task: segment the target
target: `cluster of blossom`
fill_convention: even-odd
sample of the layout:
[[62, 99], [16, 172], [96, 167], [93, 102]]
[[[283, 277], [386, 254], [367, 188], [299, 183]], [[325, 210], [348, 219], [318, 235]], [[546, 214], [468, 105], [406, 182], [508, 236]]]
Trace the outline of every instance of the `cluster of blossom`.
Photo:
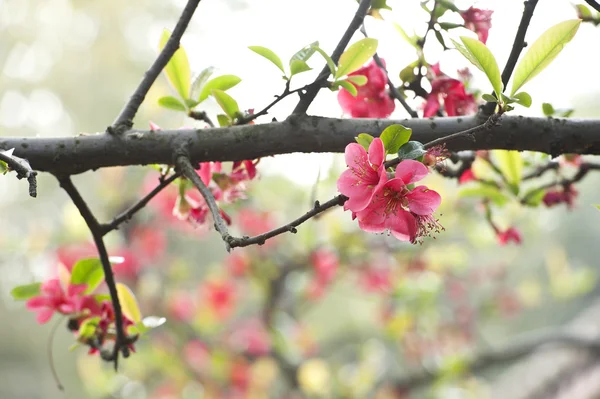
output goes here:
[[370, 144], [368, 152], [360, 144], [352, 143], [345, 148], [345, 158], [348, 169], [342, 173], [337, 183], [338, 191], [349, 198], [344, 205], [344, 209], [352, 212], [353, 219], [358, 219], [359, 226], [363, 231], [378, 233], [388, 230], [393, 236], [402, 241], [416, 242], [433, 231], [438, 231], [441, 227], [436, 218], [432, 215], [441, 203], [441, 197], [437, 192], [422, 185], [414, 187], [413, 184], [427, 176], [429, 170], [423, 163], [412, 160], [403, 160], [396, 168], [394, 177], [389, 177], [385, 164], [385, 149], [382, 140], [376, 137]]
[[[87, 284], [69, 284], [70, 272], [65, 268], [62, 277], [50, 279], [42, 283], [40, 289], [40, 294], [27, 300], [26, 307], [30, 310], [37, 312], [37, 321], [41, 324], [47, 323], [56, 312], [68, 317], [68, 328], [77, 334], [77, 342], [90, 346], [89, 353], [94, 354], [99, 353], [106, 343], [115, 340], [116, 334], [114, 309], [111, 301], [106, 299], [104, 295], [97, 295], [87, 292]], [[123, 324], [125, 329], [134, 324], [129, 318], [123, 316]], [[134, 351], [132, 342], [128, 347]]]
[[440, 101], [443, 101], [445, 113], [449, 116], [458, 116], [472, 114], [477, 111], [477, 105], [473, 94], [467, 93], [465, 89], [465, 82], [470, 76], [467, 70], [459, 71], [463, 80], [454, 79], [441, 72], [439, 62], [430, 67], [429, 72], [432, 88], [425, 103], [423, 117], [431, 117], [437, 114], [441, 106]]

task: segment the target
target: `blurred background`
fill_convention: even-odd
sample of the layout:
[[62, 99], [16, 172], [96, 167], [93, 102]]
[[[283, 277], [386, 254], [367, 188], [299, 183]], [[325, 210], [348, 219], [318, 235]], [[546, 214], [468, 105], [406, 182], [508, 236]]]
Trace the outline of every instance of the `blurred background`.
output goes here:
[[[9, 175], [0, 180], [0, 274], [0, 398], [241, 398], [294, 397], [295, 390], [309, 397], [407, 397], [476, 398], [501, 397], [598, 397], [596, 361], [587, 350], [552, 352], [536, 367], [528, 357], [520, 358], [522, 371], [514, 372], [514, 361], [473, 373], [465, 372], [465, 357], [568, 326], [593, 337], [600, 334], [598, 301], [596, 237], [600, 231], [598, 176], [590, 174], [578, 187], [576, 207], [528, 208], [511, 201], [493, 214], [500, 228], [516, 227], [522, 234], [522, 244], [500, 245], [477, 200], [461, 197], [457, 182], [432, 175], [425, 182], [443, 196], [440, 220], [446, 230], [417, 246], [397, 242], [393, 238], [361, 232], [348, 214], [336, 209], [301, 226], [297, 235], [282, 236], [261, 247], [238, 249], [228, 256], [215, 232], [195, 228], [170, 216], [177, 190], [168, 190], [125, 226], [107, 237], [110, 253], [126, 258], [117, 275], [134, 289], [144, 314], [164, 316], [169, 321], [136, 345], [138, 353], [122, 363], [119, 374], [80, 347], [69, 351], [74, 339], [57, 317], [43, 327], [8, 293], [15, 286], [54, 276], [58, 262], [68, 263], [93, 254], [88, 229], [53, 177], [41, 174], [37, 199], [28, 198], [26, 185]], [[42, 137], [101, 132], [110, 125], [156, 55], [161, 31], [173, 28], [185, 1], [0, 0], [0, 135]], [[316, 39], [330, 53], [355, 12], [355, 1], [202, 0], [183, 42], [194, 74], [212, 65], [221, 74], [238, 74], [243, 82], [229, 91], [243, 109], [262, 109], [284, 87], [278, 70], [246, 48], [250, 45], [268, 46], [285, 59]], [[248, 184], [247, 199], [227, 207], [236, 233], [253, 235], [285, 223], [307, 211], [315, 199], [326, 200], [336, 194], [335, 181], [343, 169], [343, 156], [296, 154], [264, 159], [258, 165], [260, 177]], [[593, 78], [597, 55], [591, 49], [600, 32], [590, 24], [583, 24], [575, 39], [551, 66], [527, 87], [534, 104], [518, 113], [542, 116], [541, 102], [575, 110], [572, 117], [599, 117], [600, 81]], [[73, 178], [101, 221], [109, 220], [154, 186], [158, 174], [151, 167], [108, 168]], [[387, 1], [394, 11], [383, 13], [385, 20], [367, 19], [368, 34], [380, 40], [378, 53], [385, 59], [393, 81], [398, 84], [397, 72], [415, 59], [414, 51], [391, 25], [395, 21], [408, 32], [424, 33], [428, 16], [417, 2]], [[522, 0], [457, 2], [459, 9], [475, 6], [494, 10], [488, 43], [502, 67], [506, 61], [522, 12]], [[152, 88], [136, 118], [136, 128], [147, 129], [150, 120], [164, 128], [204, 125], [157, 106], [158, 97], [174, 94], [162, 75]], [[570, 1], [540, 2], [527, 34], [531, 41], [557, 22], [577, 16]], [[462, 57], [430, 40], [425, 57], [431, 63], [439, 62], [449, 75], [466, 65]], [[337, 117], [342, 115], [334, 93], [323, 90], [308, 111], [313, 114]], [[440, 377], [409, 393], [399, 382], [422, 369], [443, 371]], [[295, 106], [296, 98], [287, 98], [258, 122], [285, 118]], [[316, 70], [298, 77], [298, 87], [313, 80], [323, 63], [315, 56], [309, 63]], [[474, 70], [472, 86], [489, 92], [481, 73]], [[572, 371], [564, 378], [542, 370], [550, 365]], [[214, 116], [219, 108], [210, 98], [201, 108]], [[55, 368], [66, 391], [58, 390], [50, 365]], [[571, 176], [577, 168], [566, 165], [560, 172]], [[407, 117], [399, 105], [391, 118]], [[424, 103], [419, 98], [408, 101], [418, 110]], [[548, 388], [549, 374], [558, 386]], [[582, 389], [578, 396], [567, 389]]]

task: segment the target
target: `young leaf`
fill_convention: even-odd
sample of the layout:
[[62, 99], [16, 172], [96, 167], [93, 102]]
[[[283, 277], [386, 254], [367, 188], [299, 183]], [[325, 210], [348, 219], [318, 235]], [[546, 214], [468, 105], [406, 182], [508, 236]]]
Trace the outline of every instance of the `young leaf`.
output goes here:
[[395, 28], [400, 34], [405, 41], [412, 46], [418, 49], [420, 49], [419, 45], [418, 44], [418, 38], [415, 34], [411, 38], [402, 27], [396, 23], [393, 23], [393, 24]]
[[97, 258], [85, 258], [76, 262], [72, 269], [70, 282], [72, 285], [81, 284], [86, 284], [87, 286], [84, 294], [88, 294], [92, 292], [101, 284], [104, 279], [104, 274], [101, 261]]
[[313, 69], [304, 61], [300, 60], [292, 60], [290, 63], [290, 77], [300, 73], [308, 71]]
[[350, 76], [345, 80], [347, 80], [353, 83], [358, 86], [362, 86], [366, 84], [368, 82], [368, 78], [366, 76], [360, 75], [352, 75], [354, 76]]
[[158, 104], [163, 107], [166, 108], [177, 111], [181, 111], [185, 112], [187, 109], [185, 105], [180, 101], [176, 98], [172, 96], [165, 96], [158, 99]]
[[119, 300], [123, 313], [123, 315], [131, 320], [135, 323], [141, 322], [141, 312], [138, 305], [135, 297], [132, 291], [125, 285], [121, 283], [116, 283], [116, 287]]
[[525, 107], [529, 108], [531, 105], [532, 101], [531, 97], [528, 93], [524, 92], [520, 92], [512, 96], [513, 99], [516, 100], [515, 102]]
[[351, 73], [359, 69], [370, 59], [371, 59], [376, 52], [378, 44], [377, 39], [369, 38], [364, 38], [348, 47], [341, 56], [338, 63], [338, 69], [335, 75], [336, 79]]
[[213, 73], [215, 69], [214, 67], [208, 67], [203, 70], [200, 73], [194, 80], [192, 83], [190, 93], [190, 98], [197, 98], [199, 95], [201, 90], [204, 85], [208, 80]]
[[422, 156], [427, 152], [424, 148], [422, 143], [415, 141], [409, 141], [400, 147], [398, 153], [398, 157], [402, 160], [416, 160]]
[[223, 75], [212, 79], [205, 84], [202, 88], [198, 97], [198, 103], [200, 103], [206, 99], [211, 93], [211, 91], [215, 89], [225, 91], [235, 86], [241, 82], [241, 78], [237, 76], [233, 75]]
[[[165, 68], [166, 73], [169, 81], [173, 87], [183, 100], [189, 98], [191, 75], [189, 63], [187, 55], [184, 49], [180, 46], [173, 55]], [[159, 49], [162, 50], [166, 44], [170, 36], [170, 31], [164, 29], [160, 40]]]
[[479, 40], [463, 36], [459, 37], [465, 46], [461, 46], [460, 44], [453, 40], [453, 42], [458, 50], [474, 65], [485, 73], [494, 90], [499, 98], [502, 91], [502, 85], [501, 74], [494, 56], [488, 48], [481, 42]]
[[220, 127], [230, 126], [232, 123], [232, 119], [230, 118], [226, 115], [222, 114], [218, 114], [217, 116], [217, 120], [219, 124]]
[[367, 133], [360, 133], [356, 138], [355, 136], [355, 141], [368, 151], [369, 147], [371, 143], [374, 139], [374, 137]]
[[342, 80], [340, 81], [336, 81], [333, 86], [334, 88], [338, 86], [340, 86], [347, 90], [352, 96], [356, 97], [358, 93], [357, 89], [353, 84], [346, 80]]
[[494, 96], [487, 93], [483, 93], [485, 94], [482, 94], [482, 99], [488, 102], [496, 103], [499, 101]]
[[491, 185], [483, 184], [473, 187], [465, 187], [459, 191], [459, 198], [480, 197], [486, 198], [490, 200], [495, 204], [499, 206], [503, 206], [508, 202], [508, 198], [498, 188]]
[[546, 31], [531, 45], [526, 53], [515, 69], [513, 82], [511, 92], [511, 97], [526, 83], [538, 74], [550, 64], [562, 50], [567, 43], [574, 37], [581, 23], [580, 19], [564, 21], [550, 28]]
[[231, 118], [235, 118], [239, 111], [239, 107], [237, 103], [233, 98], [223, 91], [216, 89], [212, 89], [211, 93], [219, 105], [227, 115]]
[[262, 56], [273, 63], [276, 66], [285, 74], [285, 71], [281, 59], [271, 50], [265, 47], [259, 46], [249, 46], [248, 48], [254, 52]]
[[294, 60], [297, 60], [306, 62], [315, 52], [315, 47], [319, 47], [319, 43], [320, 42], [316, 41], [296, 52], [291, 58], [290, 61], [290, 67]]
[[397, 125], [392, 125], [383, 130], [380, 137], [384, 145], [387, 154], [393, 154], [397, 153], [404, 144], [408, 143], [412, 133], [412, 129], [396, 124]]
[[37, 282], [38, 283], [34, 283], [18, 286], [12, 289], [11, 292], [12, 297], [16, 300], [24, 300], [40, 295], [41, 283]]
[[329, 55], [323, 50], [318, 46], [310, 46], [317, 52], [325, 59], [330, 70], [332, 75], [335, 76], [336, 74], [336, 68], [335, 64]]
[[498, 150], [493, 152], [498, 162], [498, 166], [500, 170], [506, 179], [508, 183], [514, 185], [518, 185], [521, 181], [523, 166], [523, 159], [520, 153], [517, 151]]
[[547, 191], [542, 188], [535, 188], [528, 191], [528, 192], [523, 195], [524, 204], [528, 206], [536, 207], [541, 204], [546, 192]]
[[554, 115], [555, 111], [553, 106], [549, 103], [543, 103], [542, 106], [542, 110], [545, 116], [550, 116]]

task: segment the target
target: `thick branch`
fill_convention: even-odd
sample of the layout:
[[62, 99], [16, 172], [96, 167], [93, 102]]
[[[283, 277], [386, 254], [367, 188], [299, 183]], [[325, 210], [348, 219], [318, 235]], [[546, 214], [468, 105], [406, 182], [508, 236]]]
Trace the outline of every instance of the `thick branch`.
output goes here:
[[150, 88], [161, 72], [167, 64], [180, 45], [180, 39], [186, 30], [191, 19], [200, 1], [201, 0], [189, 0], [182, 13], [169, 39], [151, 67], [148, 69], [139, 85], [114, 122], [111, 129], [118, 132], [127, 130], [133, 126], [132, 120], [136, 114]]
[[[600, 353], [600, 341], [596, 338], [589, 338], [589, 337], [562, 332], [556, 333], [545, 333], [532, 335], [528, 335], [520, 340], [514, 340], [505, 347], [498, 349], [486, 351], [474, 356], [465, 358], [464, 367], [465, 372], [475, 372], [479, 373], [491, 367], [513, 362], [541, 348], [561, 346], [584, 349], [591, 352]], [[401, 378], [395, 381], [394, 386], [400, 390], [407, 390], [419, 388], [432, 383], [447, 372], [443, 367], [438, 368], [425, 369]]]
[[123, 315], [115, 283], [114, 275], [106, 248], [103, 239], [103, 235], [100, 226], [92, 212], [68, 176], [57, 176], [60, 185], [69, 196], [85, 221], [92, 235], [99, 254], [100, 261], [101, 261], [107, 287], [108, 287], [114, 311], [116, 328], [116, 337], [114, 349], [112, 355], [104, 356], [105, 360], [114, 361], [116, 371], [118, 364], [118, 356], [120, 350], [125, 358], [129, 356], [128, 339], [125, 332], [123, 324]]
[[2, 161], [12, 170], [16, 171], [18, 180], [19, 179], [27, 178], [29, 185], [29, 195], [35, 198], [37, 195], [37, 182], [36, 177], [37, 173], [32, 169], [27, 160], [11, 155], [10, 151], [0, 151], [0, 161]]
[[[344, 51], [355, 32], [360, 28], [371, 5], [371, 0], [360, 0], [360, 3], [356, 12], [353, 18], [341, 39], [331, 55], [333, 62], [337, 65], [340, 57]], [[330, 73], [328, 65], [326, 65], [321, 72], [313, 84], [308, 87], [306, 91], [301, 97], [299, 102], [293, 111], [293, 114], [305, 114], [317, 94], [322, 87], [320, 83], [326, 80]]]
[[[29, 161], [32, 169], [60, 174], [73, 174], [104, 167], [155, 164], [174, 164], [173, 154], [176, 149], [185, 148], [192, 164], [207, 161], [228, 161], [252, 159], [268, 156], [298, 152], [308, 153], [343, 152], [346, 145], [354, 141], [354, 137], [363, 132], [378, 136], [384, 128], [398, 123], [413, 129], [412, 139], [426, 143], [481, 125], [486, 119], [477, 116], [424, 119], [391, 120], [385, 119], [339, 119], [297, 115], [284, 121], [258, 125], [235, 126], [223, 128], [149, 131], [133, 130], [117, 137], [103, 134], [56, 138], [0, 138], [0, 149], [15, 148], [14, 154]], [[539, 151], [557, 156], [563, 153], [593, 154], [600, 155], [600, 119], [563, 119], [514, 116], [504, 114], [500, 124], [474, 141], [467, 137], [459, 137], [446, 144], [449, 151], [497, 149]]]
[[586, 3], [597, 11], [600, 12], [600, 3], [594, 0], [585, 0]]

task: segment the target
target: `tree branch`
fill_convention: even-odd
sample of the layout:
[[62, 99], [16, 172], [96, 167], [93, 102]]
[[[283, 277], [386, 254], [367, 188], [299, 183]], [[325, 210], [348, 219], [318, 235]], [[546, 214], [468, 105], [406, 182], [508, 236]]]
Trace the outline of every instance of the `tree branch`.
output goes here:
[[[507, 84], [513, 72], [519, 58], [521, 52], [526, 45], [525, 40], [525, 36], [532, 17], [536, 6], [539, 0], [526, 0], [524, 3], [524, 8], [522, 17], [514, 40], [512, 49], [502, 74], [502, 81], [504, 89], [506, 89]], [[493, 113], [497, 103], [492, 103], [488, 102], [483, 107], [484, 114], [489, 114]]]
[[600, 3], [594, 0], [585, 0], [586, 3], [597, 11], [600, 12]]
[[106, 248], [103, 239], [102, 229], [87, 204], [78, 191], [72, 182], [69, 176], [56, 176], [60, 185], [69, 196], [85, 221], [91, 233], [99, 254], [100, 261], [101, 261], [106, 282], [114, 309], [116, 330], [116, 337], [113, 352], [107, 355], [103, 353], [103, 359], [109, 361], [114, 361], [115, 371], [118, 366], [118, 360], [119, 352], [121, 352], [125, 358], [129, 356], [129, 349], [128, 344], [131, 342], [126, 335], [123, 324], [123, 316], [120, 302], [118, 296], [114, 275]]
[[151, 87], [180, 45], [180, 39], [186, 30], [191, 19], [200, 1], [201, 0], [189, 0], [182, 13], [172, 33], [164, 47], [150, 68], [148, 69], [139, 85], [123, 108], [111, 127], [107, 130], [110, 132], [121, 133], [130, 129], [133, 125], [133, 119]]
[[29, 185], [29, 195], [35, 198], [37, 195], [37, 182], [36, 178], [37, 174], [31, 167], [26, 159], [19, 158], [12, 155], [12, 152], [7, 150], [8, 151], [0, 151], [0, 161], [5, 162], [9, 169], [16, 171], [18, 180], [19, 179], [27, 178]]
[[[297, 152], [310, 153], [343, 152], [346, 145], [354, 141], [354, 137], [363, 132], [378, 136], [387, 127], [393, 124], [401, 124], [413, 130], [411, 139], [426, 143], [481, 125], [486, 119], [478, 115], [459, 117], [393, 120], [385, 119], [339, 119], [300, 115], [294, 115], [282, 122], [209, 129], [180, 129], [155, 131], [133, 130], [118, 137], [101, 134], [71, 137], [46, 138], [0, 137], [0, 149], [15, 148], [14, 155], [27, 159], [34, 170], [51, 172], [55, 174], [73, 174], [104, 167], [155, 164], [174, 164], [173, 154], [176, 149], [185, 147], [192, 163], [211, 161], [236, 161]], [[501, 123], [474, 141], [467, 137], [459, 137], [448, 143], [446, 147], [450, 151], [497, 149], [537, 151], [557, 156], [564, 153], [591, 154], [600, 155], [600, 119], [565, 119], [515, 116], [504, 114]]]
[[[341, 39], [331, 55], [331, 58], [336, 65], [338, 62], [341, 55], [344, 51], [353, 35], [360, 27], [363, 23], [365, 17], [371, 5], [371, 0], [360, 0], [360, 3], [356, 12], [353, 18]], [[306, 91], [301, 97], [299, 102], [293, 111], [293, 114], [305, 114], [317, 94], [322, 87], [321, 83], [326, 80], [330, 73], [329, 67], [326, 65], [313, 83], [308, 87]]]
[[223, 240], [225, 242], [228, 253], [231, 249], [230, 242], [235, 239], [229, 234], [227, 226], [220, 212], [220, 210], [213, 195], [208, 187], [204, 183], [195, 170], [187, 156], [179, 155], [176, 162], [180, 172], [183, 176], [190, 180], [199, 191], [206, 202], [214, 220], [214, 228], [220, 233]]
[[[590, 338], [586, 336], [563, 332], [559, 332], [545, 333], [529, 334], [520, 339], [515, 339], [509, 344], [502, 348], [493, 350], [485, 351], [470, 357], [465, 357], [464, 362], [464, 373], [475, 372], [479, 373], [490, 367], [513, 362], [532, 353], [537, 350], [543, 348], [557, 346], [564, 346], [584, 349], [596, 353], [600, 353], [600, 341], [596, 338]], [[437, 368], [421, 370], [397, 379], [394, 383], [395, 388], [404, 391], [418, 388], [430, 384], [448, 372], [443, 366]]]
[[111, 222], [98, 225], [103, 236], [114, 230], [116, 230], [121, 223], [128, 221], [132, 218], [134, 214], [146, 206], [149, 201], [153, 198], [171, 183], [181, 175], [177, 172], [166, 178], [162, 176], [158, 185], [149, 193], [138, 201], [138, 202], [122, 213], [114, 218]]

